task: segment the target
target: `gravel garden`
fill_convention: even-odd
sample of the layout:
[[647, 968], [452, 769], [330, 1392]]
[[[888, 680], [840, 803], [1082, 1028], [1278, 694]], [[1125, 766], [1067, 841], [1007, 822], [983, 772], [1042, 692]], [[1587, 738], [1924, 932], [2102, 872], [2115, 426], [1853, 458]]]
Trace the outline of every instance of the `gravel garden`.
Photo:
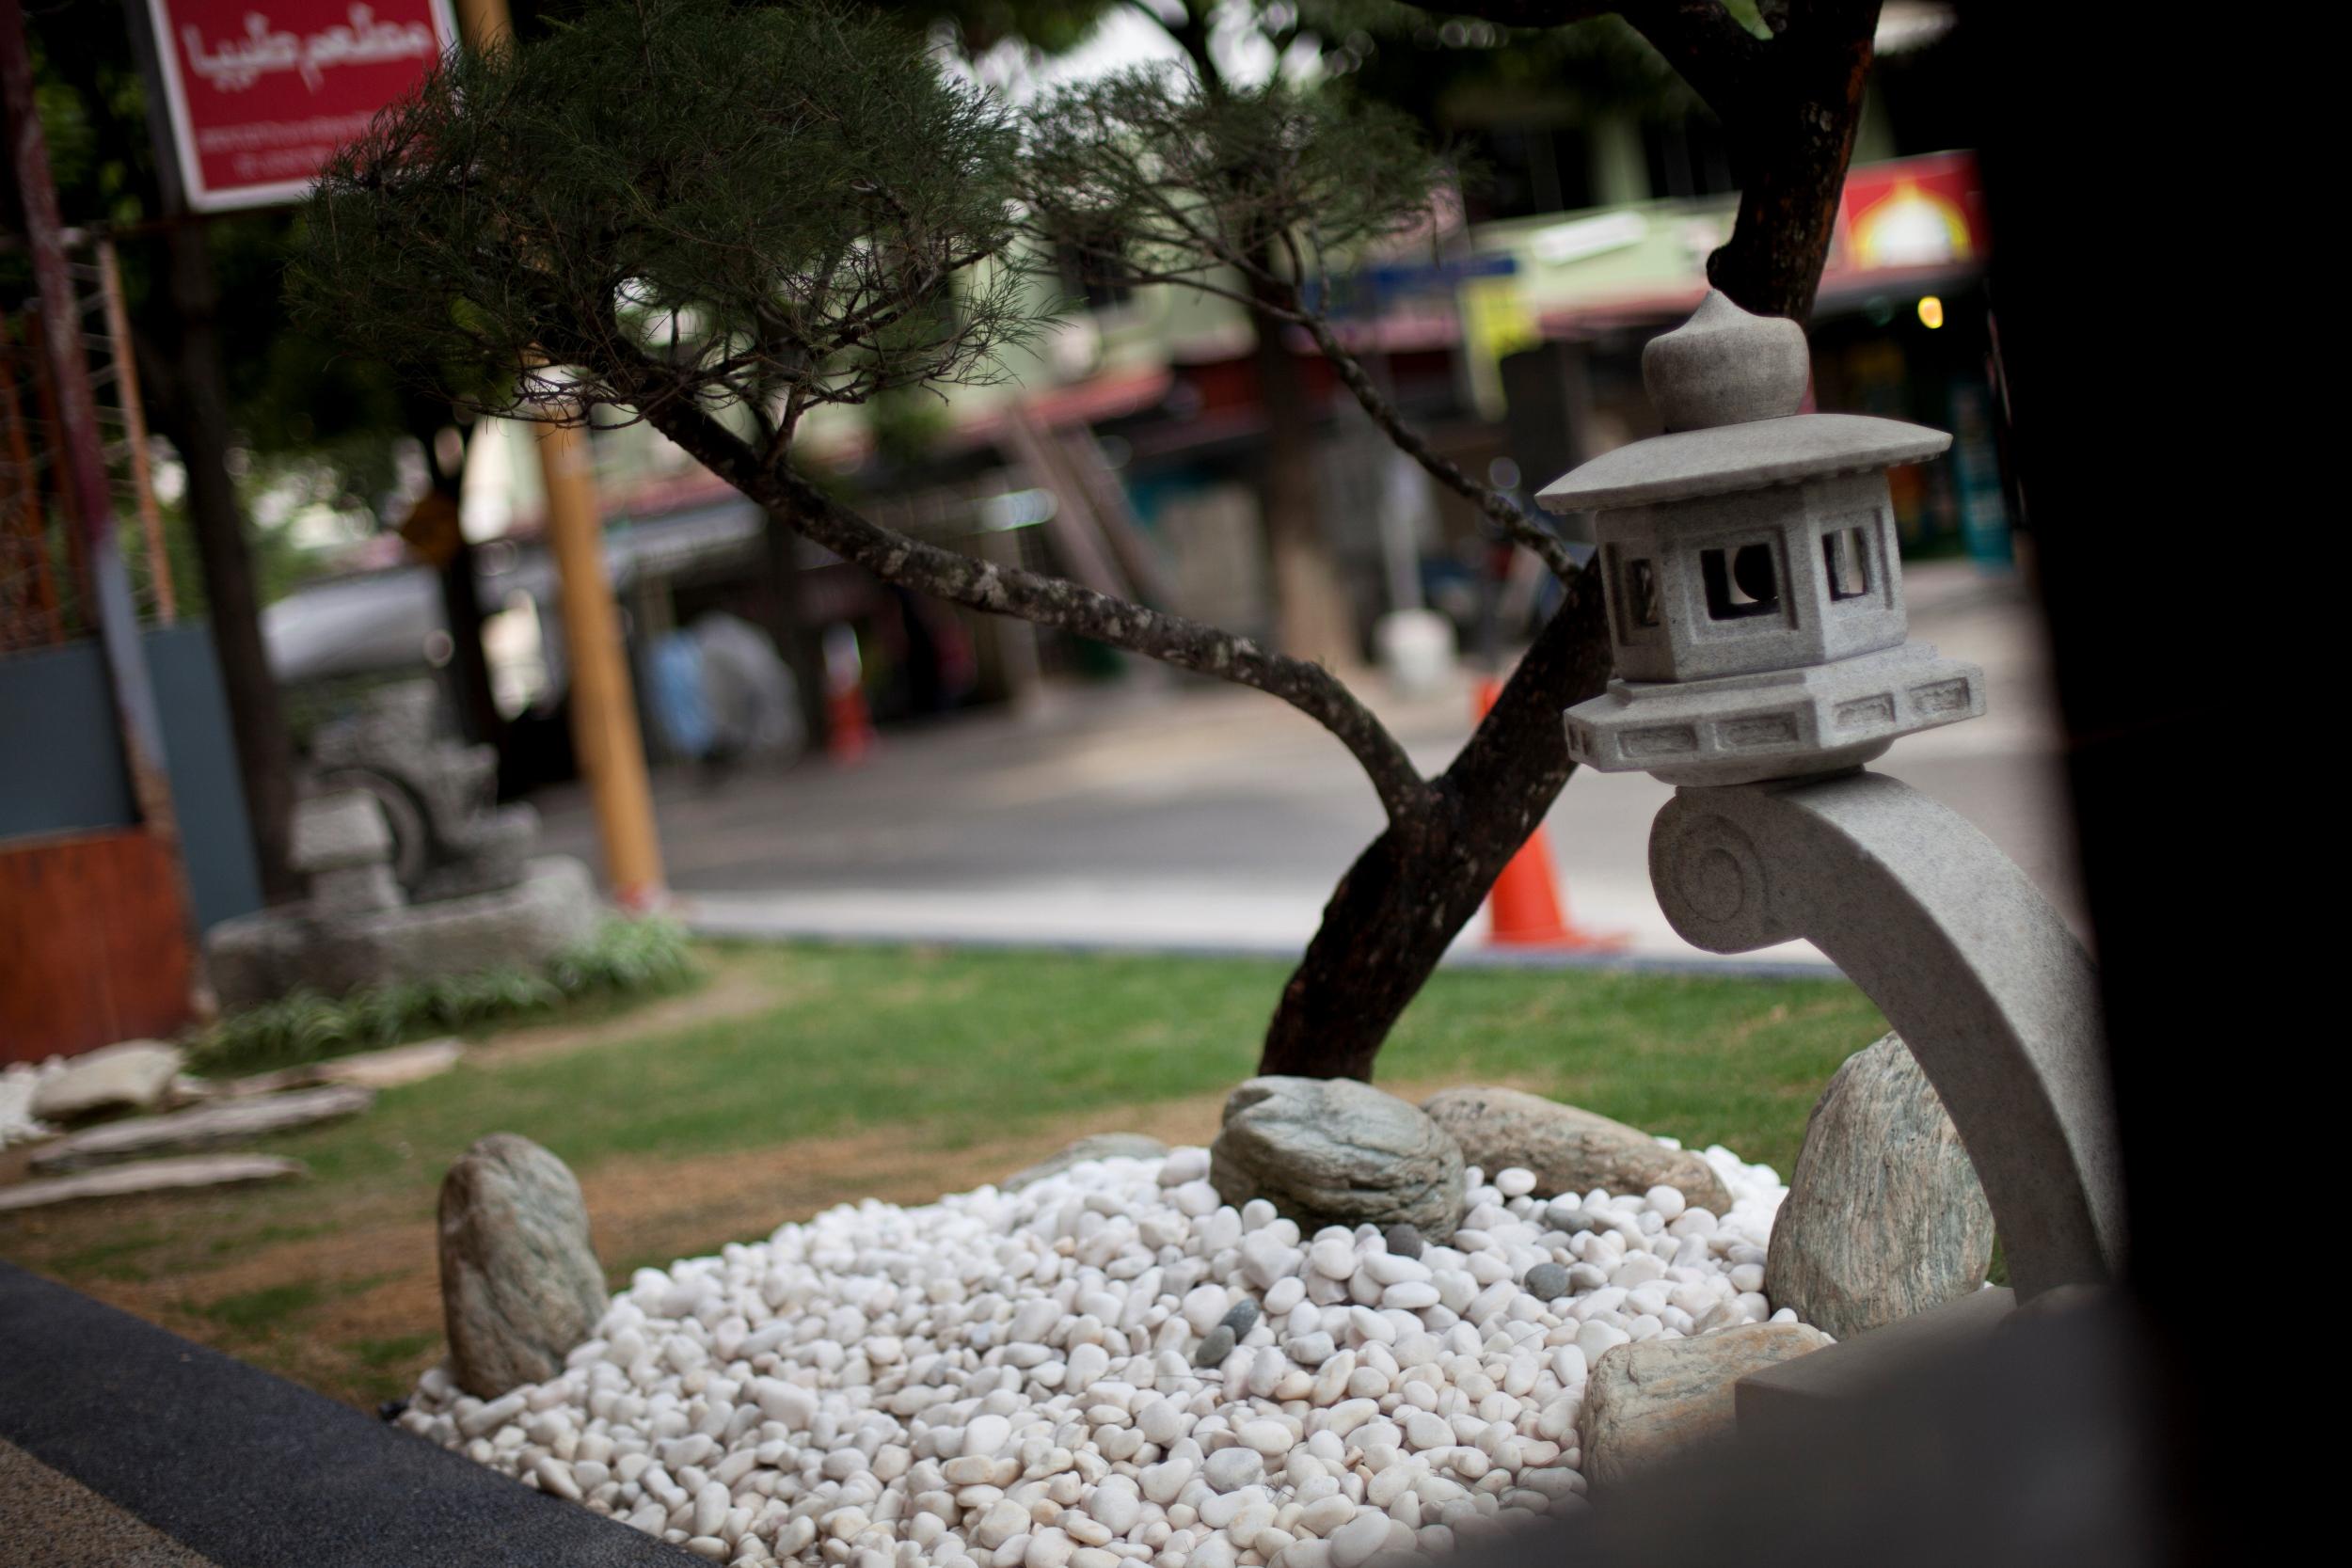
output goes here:
[[1862, 1051], [1884, 1025], [1843, 981], [1753, 981], [1595, 973], [1445, 972], [1422, 993], [1384, 1053], [1382, 1086], [1248, 1078], [1251, 1032], [1281, 969], [1246, 961], [866, 949], [704, 947], [698, 989], [638, 1007], [482, 1036], [445, 1075], [383, 1091], [369, 1117], [261, 1143], [309, 1166], [307, 1183], [0, 1215], [0, 1254], [329, 1392], [373, 1403], [418, 1435], [717, 1561], [888, 1568], [1343, 1568], [1424, 1557], [1575, 1508], [1657, 1434], [1643, 1385], [1679, 1386], [1697, 1358], [1727, 1399], [1728, 1378], [1831, 1341], [1767, 1290], [1772, 1225], [1823, 1086], [1901, 1049]]

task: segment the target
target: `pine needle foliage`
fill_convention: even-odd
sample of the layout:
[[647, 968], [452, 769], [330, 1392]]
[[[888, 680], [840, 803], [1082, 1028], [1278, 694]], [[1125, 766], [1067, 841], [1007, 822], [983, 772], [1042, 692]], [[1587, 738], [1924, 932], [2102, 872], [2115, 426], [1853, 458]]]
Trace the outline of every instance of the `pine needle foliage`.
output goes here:
[[1329, 270], [1425, 225], [1447, 173], [1416, 125], [1400, 114], [1329, 87], [1301, 87], [1277, 78], [1259, 87], [1208, 89], [1172, 65], [1132, 69], [1051, 96], [1032, 111], [1022, 187], [1029, 231], [1112, 280], [1182, 282], [1229, 293], [1233, 272], [1250, 283], [1244, 299], [1260, 309], [1276, 301], [1295, 303], [1293, 288], [1327, 281]]
[[943, 74], [920, 40], [876, 14], [822, 4], [737, 4], [730, 0], [604, 0], [529, 46], [452, 57], [331, 164], [308, 207], [305, 246], [289, 277], [297, 311], [356, 353], [420, 370], [434, 388], [482, 409], [570, 419], [590, 404], [647, 408], [666, 399], [743, 413], [779, 450], [809, 407], [863, 401], [898, 386], [985, 383], [1000, 374], [998, 354], [1037, 325], [1016, 268], [993, 264], [1015, 239], [1010, 209], [1018, 135], [1001, 108]]

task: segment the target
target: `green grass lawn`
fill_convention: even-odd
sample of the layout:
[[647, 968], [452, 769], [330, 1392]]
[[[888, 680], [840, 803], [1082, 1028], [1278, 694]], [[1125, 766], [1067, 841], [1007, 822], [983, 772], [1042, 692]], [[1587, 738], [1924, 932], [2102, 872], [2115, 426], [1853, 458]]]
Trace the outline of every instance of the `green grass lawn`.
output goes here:
[[[612, 1275], [755, 1234], [860, 1192], [873, 1171], [837, 1162], [763, 1191], [805, 1140], [864, 1137], [935, 1161], [950, 1150], [1049, 1152], [1071, 1130], [1129, 1106], [1122, 1122], [1151, 1132], [1154, 1104], [1198, 1127], [1216, 1098], [1249, 1072], [1286, 966], [1268, 961], [810, 945], [703, 947], [708, 978], [700, 990], [562, 1038], [562, 1023], [491, 1037], [454, 1073], [385, 1094], [365, 1117], [262, 1144], [310, 1164], [308, 1183], [0, 1216], [0, 1253], [347, 1398], [381, 1396], [438, 1356], [429, 1220], [440, 1173], [472, 1140], [491, 1131], [516, 1131], [551, 1148], [584, 1178]], [[1605, 973], [1468, 970], [1440, 973], [1413, 1005], [1379, 1060], [1379, 1079], [1421, 1090], [1449, 1083], [1510, 1082], [1702, 1147], [1715, 1141], [1788, 1172], [1814, 1100], [1836, 1065], [1884, 1029], [1873, 1006], [1846, 982], [1674, 978]], [[661, 1218], [665, 1170], [704, 1190], [739, 1167], [742, 1188], [663, 1227], [631, 1224], [631, 1205]]]

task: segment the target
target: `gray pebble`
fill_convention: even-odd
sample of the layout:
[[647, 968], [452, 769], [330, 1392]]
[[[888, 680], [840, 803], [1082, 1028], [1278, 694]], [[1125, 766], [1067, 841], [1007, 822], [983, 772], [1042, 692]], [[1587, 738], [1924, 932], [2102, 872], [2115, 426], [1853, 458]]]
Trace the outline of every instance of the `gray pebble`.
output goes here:
[[1253, 1298], [1244, 1297], [1233, 1305], [1220, 1321], [1219, 1326], [1230, 1329], [1236, 1341], [1246, 1337], [1256, 1324], [1261, 1315], [1260, 1304]]
[[1544, 1301], [1556, 1300], [1568, 1294], [1572, 1286], [1567, 1269], [1559, 1263], [1546, 1262], [1532, 1267], [1525, 1275], [1524, 1287], [1530, 1293]]
[[1548, 1214], [1549, 1222], [1555, 1230], [1573, 1235], [1595, 1230], [1598, 1227], [1591, 1214], [1581, 1209], [1564, 1211], [1555, 1207]]
[[1399, 1224], [1385, 1227], [1383, 1238], [1387, 1251], [1392, 1255], [1417, 1259], [1422, 1256], [1424, 1242], [1417, 1227], [1409, 1224]]
[[1219, 1323], [1201, 1339], [1194, 1357], [1194, 1366], [1204, 1369], [1218, 1367], [1235, 1348], [1236, 1336], [1232, 1328], [1224, 1323]]

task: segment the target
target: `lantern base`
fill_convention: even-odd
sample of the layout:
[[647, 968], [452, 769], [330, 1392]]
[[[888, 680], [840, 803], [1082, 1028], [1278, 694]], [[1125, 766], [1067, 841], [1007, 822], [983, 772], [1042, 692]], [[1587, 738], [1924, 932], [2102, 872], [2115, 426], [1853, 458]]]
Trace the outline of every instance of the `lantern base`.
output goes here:
[[1820, 665], [1679, 682], [1612, 681], [1606, 694], [1569, 708], [1565, 717], [1569, 753], [1578, 764], [1606, 772], [1644, 770], [1670, 784], [1722, 785], [1837, 771], [1875, 759], [1901, 736], [1979, 716], [1985, 708], [1983, 673], [1970, 662], [1940, 656], [1930, 643], [1910, 643]]

